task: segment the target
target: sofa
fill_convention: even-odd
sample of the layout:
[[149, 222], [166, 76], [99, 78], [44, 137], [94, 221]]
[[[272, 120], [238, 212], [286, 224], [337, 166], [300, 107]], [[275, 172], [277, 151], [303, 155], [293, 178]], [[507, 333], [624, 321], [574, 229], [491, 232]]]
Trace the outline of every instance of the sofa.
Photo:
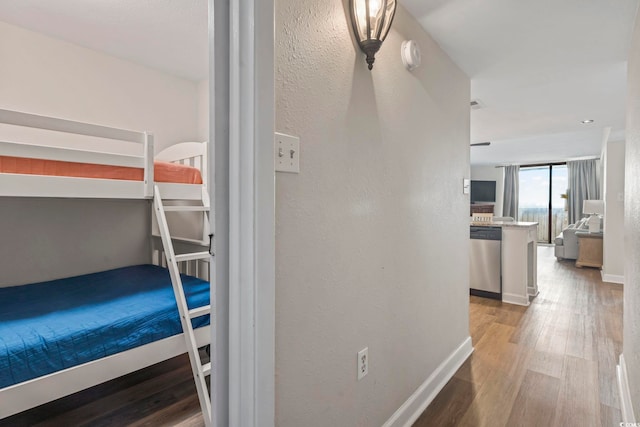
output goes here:
[[588, 230], [587, 218], [578, 221], [576, 224], [571, 224], [558, 235], [555, 239], [555, 255], [558, 260], [566, 259], [570, 259], [574, 260], [578, 258], [578, 239], [576, 235], [576, 231], [583, 231]]

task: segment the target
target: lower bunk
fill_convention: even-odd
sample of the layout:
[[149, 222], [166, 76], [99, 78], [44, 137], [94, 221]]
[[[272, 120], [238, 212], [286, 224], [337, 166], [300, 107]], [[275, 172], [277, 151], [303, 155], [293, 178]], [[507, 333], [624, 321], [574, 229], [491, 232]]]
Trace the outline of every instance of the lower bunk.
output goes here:
[[[53, 281], [0, 289], [0, 419], [187, 352], [168, 270], [154, 265], [139, 265]], [[189, 307], [198, 307], [209, 303], [209, 283], [193, 276], [181, 275]], [[193, 319], [198, 345], [203, 346], [210, 343], [209, 316]]]

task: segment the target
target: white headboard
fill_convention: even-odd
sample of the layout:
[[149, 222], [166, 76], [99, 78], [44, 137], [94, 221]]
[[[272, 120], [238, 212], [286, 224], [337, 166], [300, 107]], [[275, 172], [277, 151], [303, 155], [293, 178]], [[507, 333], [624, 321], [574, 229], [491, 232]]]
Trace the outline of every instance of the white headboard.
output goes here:
[[178, 163], [187, 165], [198, 168], [201, 171], [203, 182], [206, 185], [208, 181], [208, 141], [202, 142], [183, 142], [172, 145], [159, 152], [155, 157], [156, 160], [174, 163]]

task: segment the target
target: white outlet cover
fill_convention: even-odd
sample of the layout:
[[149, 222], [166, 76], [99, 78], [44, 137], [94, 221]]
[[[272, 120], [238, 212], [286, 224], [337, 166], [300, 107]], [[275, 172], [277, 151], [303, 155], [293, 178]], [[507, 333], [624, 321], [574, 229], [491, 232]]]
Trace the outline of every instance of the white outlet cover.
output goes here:
[[300, 173], [300, 141], [299, 137], [284, 134], [275, 132], [274, 141], [274, 161], [275, 171], [279, 172]]
[[357, 359], [357, 365], [358, 373], [357, 377], [359, 381], [368, 374], [369, 361], [368, 354], [368, 347], [358, 352]]

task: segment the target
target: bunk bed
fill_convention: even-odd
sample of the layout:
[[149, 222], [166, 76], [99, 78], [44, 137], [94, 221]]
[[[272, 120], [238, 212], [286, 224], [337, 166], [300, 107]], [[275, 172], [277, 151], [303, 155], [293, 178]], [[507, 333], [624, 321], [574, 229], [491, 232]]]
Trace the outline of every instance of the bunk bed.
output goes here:
[[[125, 267], [57, 280], [0, 288], [0, 419], [187, 352], [187, 347], [164, 255], [159, 239], [154, 239], [149, 229], [151, 243], [150, 264]], [[162, 191], [163, 199], [208, 203], [207, 182], [207, 143], [181, 143], [170, 147], [154, 157], [153, 138], [151, 134], [0, 109], [0, 124], [127, 142], [135, 145], [139, 151], [136, 155], [65, 148], [38, 144], [0, 141], [0, 197], [145, 199], [152, 200], [155, 192]], [[207, 263], [186, 258], [181, 278], [188, 307], [201, 306], [209, 301], [208, 268], [201, 265]], [[210, 344], [209, 316], [202, 315], [191, 321], [198, 348]], [[187, 239], [177, 241], [170, 251], [185, 252], [197, 247], [202, 251], [210, 242]]]

